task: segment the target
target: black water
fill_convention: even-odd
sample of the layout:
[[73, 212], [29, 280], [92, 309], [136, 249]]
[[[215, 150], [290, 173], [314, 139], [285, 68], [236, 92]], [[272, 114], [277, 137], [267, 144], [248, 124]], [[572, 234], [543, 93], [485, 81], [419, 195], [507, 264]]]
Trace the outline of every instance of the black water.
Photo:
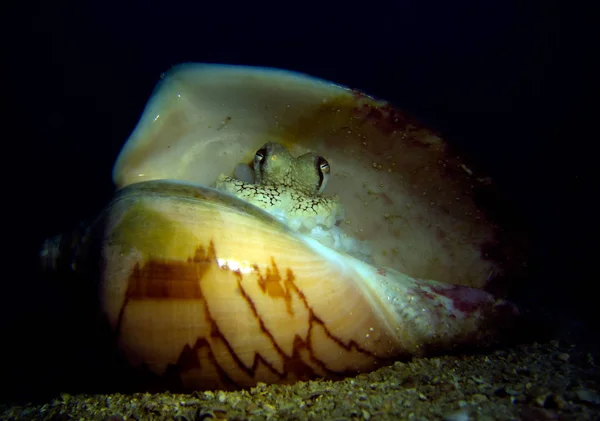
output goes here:
[[[599, 280], [592, 270], [598, 246], [591, 234], [597, 213], [592, 178], [596, 159], [593, 149], [599, 135], [592, 125], [594, 110], [592, 83], [597, 74], [591, 14], [552, 0], [543, 2], [493, 1], [472, 5], [460, 2], [368, 3], [312, 7], [304, 3], [280, 3], [277, 7], [261, 8], [253, 5], [188, 3], [53, 2], [28, 3], [3, 15], [10, 21], [3, 39], [2, 70], [3, 124], [4, 226], [8, 228], [2, 251], [0, 398], [27, 397], [58, 390], [80, 391], [103, 386], [94, 380], [104, 366], [81, 318], [71, 318], [72, 311], [85, 311], [85, 305], [75, 302], [68, 286], [61, 289], [40, 281], [35, 269], [37, 251], [45, 237], [65, 230], [99, 210], [112, 194], [110, 171], [116, 155], [136, 123], [160, 74], [180, 62], [216, 62], [274, 66], [305, 72], [362, 90], [389, 100], [441, 132], [449, 142], [461, 146], [479, 159], [519, 210], [524, 228], [532, 231], [536, 242], [530, 264], [534, 271], [530, 283], [516, 288], [512, 297], [529, 309], [533, 319], [545, 323], [541, 331], [557, 329], [581, 341], [595, 337], [586, 329], [598, 315], [597, 296], [591, 292]], [[81, 340], [80, 348], [69, 348], [75, 336]]]

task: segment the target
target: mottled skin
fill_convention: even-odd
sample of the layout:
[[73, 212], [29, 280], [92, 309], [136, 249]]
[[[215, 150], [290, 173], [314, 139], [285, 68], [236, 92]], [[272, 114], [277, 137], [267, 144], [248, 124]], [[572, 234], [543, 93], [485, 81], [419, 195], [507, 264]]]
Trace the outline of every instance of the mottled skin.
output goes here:
[[217, 180], [216, 185], [217, 189], [230, 193], [255, 205], [284, 220], [295, 230], [299, 229], [302, 225], [307, 229], [311, 229], [317, 225], [322, 225], [329, 228], [343, 218], [343, 208], [336, 197], [324, 197], [320, 196], [327, 182], [330, 170], [328, 162], [322, 157], [309, 153], [294, 158], [284, 146], [276, 143], [267, 143], [255, 153], [254, 164], [255, 183], [248, 183], [222, 174]]

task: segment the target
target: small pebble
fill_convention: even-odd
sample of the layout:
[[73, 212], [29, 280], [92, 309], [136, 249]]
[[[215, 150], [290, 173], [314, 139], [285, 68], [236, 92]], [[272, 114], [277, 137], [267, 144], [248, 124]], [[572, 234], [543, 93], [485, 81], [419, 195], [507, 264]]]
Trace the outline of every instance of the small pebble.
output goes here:
[[462, 409], [458, 411], [445, 416], [444, 417], [444, 421], [469, 421], [470, 419], [469, 415], [469, 411], [465, 409]]
[[597, 392], [593, 390], [587, 389], [580, 389], [576, 391], [576, 395], [579, 400], [583, 402], [595, 404], [593, 405], [600, 405], [600, 394]]

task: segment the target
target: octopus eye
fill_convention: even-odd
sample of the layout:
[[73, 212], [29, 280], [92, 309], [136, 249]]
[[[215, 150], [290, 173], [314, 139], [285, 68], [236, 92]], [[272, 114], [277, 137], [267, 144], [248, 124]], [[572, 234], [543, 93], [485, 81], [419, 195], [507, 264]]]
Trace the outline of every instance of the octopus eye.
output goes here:
[[261, 148], [255, 153], [254, 160], [254, 167], [255, 171], [259, 171], [258, 170], [262, 171], [265, 163], [266, 162], [265, 158], [267, 154], [267, 149], [265, 148]]
[[321, 157], [318, 157], [317, 160], [317, 164], [319, 168], [322, 173], [327, 173], [327, 175], [330, 171], [330, 166], [328, 162], [325, 158]]
[[330, 166], [328, 162], [325, 158], [319, 156], [316, 161], [318, 170], [319, 178], [318, 190], [318, 194], [322, 193], [327, 183], [330, 171]]
[[257, 151], [254, 158], [255, 163], [263, 160], [266, 154], [266, 148], [262, 148]]

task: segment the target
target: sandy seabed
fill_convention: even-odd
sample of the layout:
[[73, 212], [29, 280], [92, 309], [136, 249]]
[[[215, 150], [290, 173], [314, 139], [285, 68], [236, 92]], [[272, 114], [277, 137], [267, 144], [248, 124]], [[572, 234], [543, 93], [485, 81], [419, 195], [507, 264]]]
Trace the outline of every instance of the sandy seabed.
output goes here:
[[212, 420], [446, 420], [450, 421], [485, 420], [600, 420], [600, 362], [595, 354], [563, 341], [552, 341], [515, 346], [472, 355], [414, 359], [340, 381], [309, 381], [287, 386], [260, 384], [249, 390], [232, 392], [205, 391], [188, 394], [157, 393], [121, 394], [61, 394], [44, 402], [0, 406], [0, 420]]

